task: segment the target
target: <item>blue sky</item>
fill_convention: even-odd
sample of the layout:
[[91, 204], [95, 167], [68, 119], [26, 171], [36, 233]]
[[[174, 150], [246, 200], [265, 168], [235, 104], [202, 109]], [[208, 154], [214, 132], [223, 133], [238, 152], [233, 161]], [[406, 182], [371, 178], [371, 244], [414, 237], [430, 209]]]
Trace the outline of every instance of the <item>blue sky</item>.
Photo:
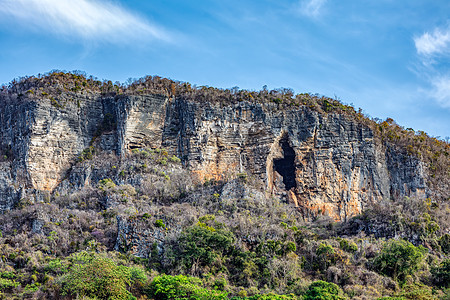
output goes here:
[[157, 75], [196, 84], [227, 88], [235, 86], [258, 91], [264, 84], [270, 88], [289, 87], [298, 92], [319, 93], [362, 108], [370, 116], [383, 119], [391, 117], [403, 126], [425, 131], [434, 136], [450, 137], [450, 0], [260, 0], [256, 1], [216, 0], [133, 0], [129, 1], [91, 0], [0, 0], [0, 83], [9, 83], [14, 77], [48, 72], [53, 69], [68, 70], [82, 70], [101, 79], [125, 82], [129, 78], [137, 78], [147, 75]]

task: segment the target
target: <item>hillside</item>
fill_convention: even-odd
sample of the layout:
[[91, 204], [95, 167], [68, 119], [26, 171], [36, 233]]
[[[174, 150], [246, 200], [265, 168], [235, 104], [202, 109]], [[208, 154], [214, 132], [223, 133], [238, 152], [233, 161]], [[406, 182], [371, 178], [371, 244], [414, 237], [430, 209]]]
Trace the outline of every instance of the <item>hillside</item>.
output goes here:
[[107, 299], [227, 299], [372, 299], [390, 296], [400, 299], [447, 299], [450, 279], [450, 216], [448, 204], [450, 196], [450, 145], [425, 133], [403, 128], [392, 120], [374, 120], [334, 99], [310, 94], [296, 94], [290, 89], [252, 91], [193, 86], [188, 83], [149, 76], [124, 85], [95, 79], [80, 73], [51, 72], [45, 75], [15, 80], [0, 90], [0, 211], [1, 290], [7, 299], [52, 299], [84, 297]]

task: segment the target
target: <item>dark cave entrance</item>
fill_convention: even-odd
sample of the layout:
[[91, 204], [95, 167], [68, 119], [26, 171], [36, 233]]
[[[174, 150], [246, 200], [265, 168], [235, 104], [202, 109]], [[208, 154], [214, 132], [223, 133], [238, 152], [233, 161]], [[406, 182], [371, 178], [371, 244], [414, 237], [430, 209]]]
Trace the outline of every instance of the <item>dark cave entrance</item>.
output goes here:
[[280, 140], [280, 145], [283, 151], [283, 158], [274, 159], [274, 167], [275, 171], [279, 173], [283, 178], [283, 182], [285, 186], [286, 190], [289, 190], [296, 187], [295, 172], [295, 163], [294, 165], [295, 157], [295, 153], [293, 149], [289, 144], [287, 135]]

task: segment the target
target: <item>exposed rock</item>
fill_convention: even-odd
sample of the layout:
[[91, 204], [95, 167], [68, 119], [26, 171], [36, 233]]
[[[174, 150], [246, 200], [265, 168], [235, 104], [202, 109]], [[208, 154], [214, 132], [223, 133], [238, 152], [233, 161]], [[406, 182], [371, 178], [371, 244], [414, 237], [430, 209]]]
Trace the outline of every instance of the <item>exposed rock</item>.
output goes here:
[[370, 203], [386, 198], [395, 198], [414, 195], [426, 198], [428, 194], [424, 164], [414, 157], [406, 156], [394, 148], [380, 142], [369, 128], [341, 114], [321, 114], [303, 106], [280, 110], [274, 103], [258, 104], [245, 101], [226, 106], [208, 102], [202, 103], [156, 95], [104, 97], [93, 94], [81, 94], [75, 98], [68, 98], [62, 94], [59, 99], [44, 99], [12, 103], [0, 98], [0, 122], [2, 146], [11, 148], [15, 156], [10, 163], [2, 163], [3, 171], [0, 176], [0, 210], [11, 209], [19, 199], [28, 195], [40, 195], [38, 191], [50, 191], [77, 188], [91, 184], [90, 167], [76, 164], [84, 150], [92, 146], [97, 150], [124, 155], [133, 149], [142, 147], [163, 148], [181, 158], [183, 162], [200, 180], [233, 178], [239, 173], [246, 173], [264, 184], [268, 195], [275, 194], [299, 207], [306, 217], [321, 214], [329, 215], [336, 220], [345, 220], [359, 213]]
[[254, 188], [250, 188], [247, 184], [243, 184], [240, 180], [231, 180], [224, 185], [221, 192], [220, 196], [221, 200], [225, 202], [230, 201], [237, 201], [243, 199], [252, 199], [259, 202], [265, 201], [265, 195], [261, 192]]
[[147, 258], [153, 255], [161, 255], [164, 251], [164, 244], [167, 233], [166, 228], [156, 227], [148, 222], [145, 218], [139, 217], [125, 218], [127, 217], [117, 217], [118, 230], [118, 234], [115, 247], [115, 250], [119, 251], [128, 252], [138, 257]]
[[11, 173], [11, 162], [0, 162], [0, 211], [8, 210], [14, 207], [15, 203], [23, 197], [23, 188], [12, 178]]

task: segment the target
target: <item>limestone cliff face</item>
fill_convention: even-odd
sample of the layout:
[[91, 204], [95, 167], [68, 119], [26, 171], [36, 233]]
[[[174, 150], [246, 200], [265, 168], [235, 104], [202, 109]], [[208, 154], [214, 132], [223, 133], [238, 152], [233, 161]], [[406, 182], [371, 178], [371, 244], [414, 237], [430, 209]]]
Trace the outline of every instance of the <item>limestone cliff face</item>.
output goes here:
[[282, 198], [303, 210], [305, 217], [324, 213], [338, 220], [344, 220], [361, 212], [365, 205], [382, 199], [416, 195], [422, 197], [427, 196], [426, 169], [422, 162], [380, 142], [369, 128], [341, 114], [322, 114], [303, 106], [280, 110], [275, 103], [259, 104], [244, 101], [226, 106], [209, 102], [200, 103], [180, 98], [152, 95], [105, 97], [93, 94], [81, 94], [75, 98], [53, 100], [25, 101], [19, 104], [5, 101], [0, 106], [0, 123], [2, 147], [10, 149], [13, 155], [9, 160], [0, 163], [0, 210], [10, 209], [21, 198], [31, 195], [35, 197], [44, 191], [51, 192], [65, 180], [70, 180], [70, 173], [82, 151], [92, 145], [97, 149], [124, 155], [132, 149], [145, 147], [165, 149], [181, 158], [185, 167], [190, 169], [200, 179], [225, 179], [234, 177], [239, 173], [245, 173], [264, 183], [267, 195]]
[[63, 95], [60, 101], [45, 99], [38, 101], [27, 101], [11, 103], [5, 102], [0, 106], [0, 123], [2, 148], [10, 149], [10, 165], [9, 172], [2, 172], [3, 178], [5, 173], [9, 173], [8, 179], [2, 181], [0, 192], [9, 195], [1, 199], [3, 209], [10, 209], [19, 199], [24, 197], [28, 194], [38, 198], [44, 191], [51, 192], [56, 188], [67, 175], [79, 156], [91, 143], [103, 121], [105, 114], [109, 113], [108, 104], [108, 99], [102, 99], [97, 96], [85, 96], [81, 95], [77, 98], [65, 99]]

